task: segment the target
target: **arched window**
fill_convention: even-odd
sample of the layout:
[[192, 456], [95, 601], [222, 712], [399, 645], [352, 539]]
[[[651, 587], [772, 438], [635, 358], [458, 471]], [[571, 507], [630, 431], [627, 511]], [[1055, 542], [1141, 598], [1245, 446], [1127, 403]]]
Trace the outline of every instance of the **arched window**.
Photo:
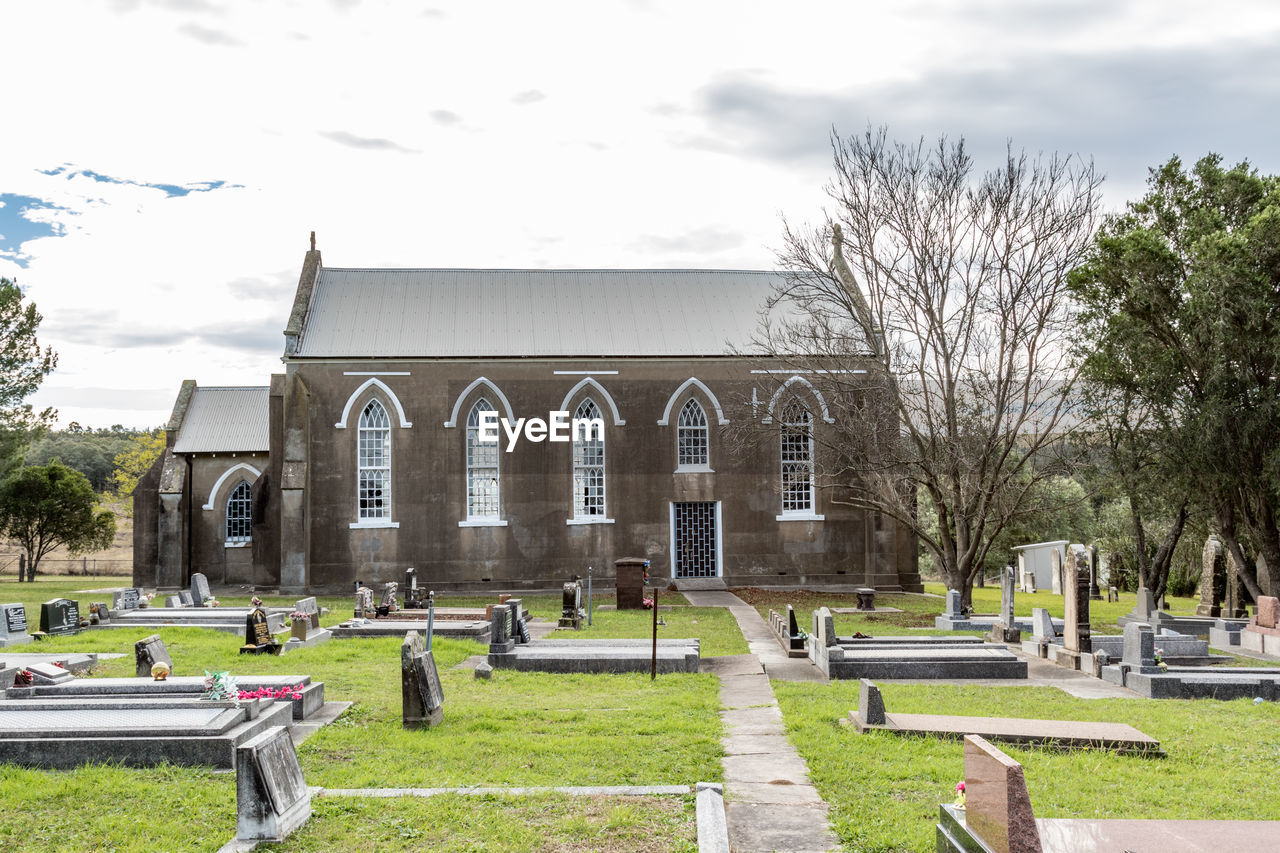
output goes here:
[[250, 484], [242, 478], [231, 491], [226, 504], [225, 536], [227, 544], [247, 543], [251, 541], [252, 515], [252, 498]]
[[390, 423], [386, 410], [380, 402], [372, 400], [365, 407], [359, 419], [358, 442], [358, 520], [382, 520], [390, 518], [391, 486], [391, 462]]
[[[605, 469], [605, 452], [603, 422], [599, 408], [593, 400], [588, 398], [577, 407], [574, 415], [572, 453], [573, 497], [574, 519], [604, 518], [606, 514]], [[591, 427], [583, 422], [595, 422]]]
[[499, 487], [499, 443], [496, 436], [493, 441], [484, 442], [480, 441], [480, 417], [483, 412], [496, 411], [487, 398], [482, 397], [472, 406], [466, 422], [466, 450], [467, 516], [469, 520], [498, 518], [500, 514]]
[[812, 416], [800, 403], [793, 401], [783, 410], [781, 437], [781, 459], [782, 511], [784, 515], [790, 513], [812, 513], [814, 508]]
[[696, 400], [691, 398], [686, 403], [680, 413], [677, 423], [678, 468], [692, 467], [703, 468], [709, 466], [708, 435], [708, 422], [704, 409]]

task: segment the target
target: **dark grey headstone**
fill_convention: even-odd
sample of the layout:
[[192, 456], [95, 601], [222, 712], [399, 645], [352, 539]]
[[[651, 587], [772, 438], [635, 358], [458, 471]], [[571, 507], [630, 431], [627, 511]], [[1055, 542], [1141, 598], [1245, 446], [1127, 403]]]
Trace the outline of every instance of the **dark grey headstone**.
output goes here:
[[158, 634], [154, 634], [135, 643], [136, 677], [151, 677], [151, 669], [154, 664], [160, 662], [167, 664], [172, 672], [173, 663], [162, 640]]
[[0, 605], [0, 631], [0, 636], [8, 640], [16, 640], [27, 636], [27, 621], [25, 607], [20, 603], [12, 603]]
[[521, 618], [519, 621], [519, 632], [520, 642], [523, 644], [527, 644], [531, 642], [531, 635], [525, 619]]
[[79, 632], [79, 602], [67, 599], [55, 599], [41, 604], [40, 628], [44, 633], [53, 635], [64, 634], [74, 634]]
[[877, 686], [871, 681], [865, 678], [860, 680], [859, 697], [859, 714], [864, 724], [873, 725], [885, 725], [885, 710], [881, 694]]
[[413, 729], [434, 726], [442, 721], [442, 711], [443, 695], [433, 655], [426, 650], [423, 635], [417, 631], [409, 631], [401, 647], [402, 692], [402, 724], [405, 729]]
[[193, 598], [191, 592], [188, 590], [179, 590], [179, 596], [180, 602], [182, 606], [193, 606]]
[[282, 726], [271, 728], [236, 748], [237, 796], [237, 838], [243, 840], [278, 841], [306, 822], [311, 813], [310, 796], [288, 729]]
[[212, 597], [210, 593], [207, 577], [203, 573], [197, 572], [191, 576], [190, 590], [192, 599], [193, 606], [204, 606], [205, 601]]
[[111, 613], [110, 609], [105, 602], [94, 602], [91, 606], [96, 613], [100, 624], [106, 624], [110, 622], [111, 617]]
[[1144, 671], [1157, 670], [1154, 657], [1155, 643], [1154, 631], [1150, 624], [1134, 622], [1124, 625], [1122, 661], [1126, 664]]
[[508, 639], [507, 628], [507, 620], [509, 611], [504, 608], [498, 606], [494, 606], [491, 612], [491, 643], [498, 644], [503, 643]]
[[444, 700], [443, 692], [432, 651], [425, 651], [415, 657], [415, 671], [417, 678], [419, 692], [424, 706], [425, 715], [429, 720], [441, 708]]

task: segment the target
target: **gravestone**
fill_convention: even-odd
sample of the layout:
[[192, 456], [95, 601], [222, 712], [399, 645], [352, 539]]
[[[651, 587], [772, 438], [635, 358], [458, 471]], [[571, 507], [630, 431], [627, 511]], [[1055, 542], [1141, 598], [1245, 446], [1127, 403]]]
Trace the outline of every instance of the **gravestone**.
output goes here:
[[1226, 563], [1227, 567], [1225, 580], [1224, 615], [1228, 618], [1248, 618], [1247, 603], [1248, 599], [1246, 591], [1240, 576], [1239, 566], [1234, 554], [1228, 552]]
[[1068, 611], [1064, 616], [1064, 647], [1069, 651], [1079, 653], [1088, 653], [1092, 651], [1090, 632], [1090, 570], [1088, 553], [1083, 546], [1073, 546], [1070, 569], [1065, 576], [1068, 585], [1065, 596]]
[[1254, 623], [1260, 627], [1273, 629], [1280, 628], [1280, 598], [1269, 596], [1260, 596], [1257, 603], [1257, 611]]
[[296, 601], [294, 611], [307, 614], [307, 626], [309, 630], [318, 630], [320, 627], [320, 616], [318, 604], [315, 597], [307, 597]]
[[1033, 620], [1033, 638], [1039, 642], [1053, 642], [1057, 635], [1052, 623], [1051, 616], [1046, 608], [1034, 608], [1032, 616]]
[[98, 624], [109, 624], [111, 619], [111, 611], [105, 602], [96, 602], [91, 604], [90, 609], [91, 615], [96, 613]]
[[398, 584], [393, 581], [385, 583], [384, 590], [377, 611], [378, 615], [384, 616], [398, 609], [396, 597], [398, 589]]
[[156, 634], [147, 637], [135, 643], [136, 676], [140, 678], [147, 678], [152, 677], [152, 666], [157, 663], [163, 663], [169, 666], [171, 673], [173, 669], [173, 662], [160, 636]]
[[402, 681], [402, 724], [405, 729], [413, 729], [436, 726], [442, 722], [443, 693], [432, 651], [426, 651], [422, 633], [410, 630], [406, 635], [401, 651]]
[[26, 613], [24, 605], [20, 603], [0, 604], [0, 649], [7, 646], [30, 643], [32, 639], [28, 633]]
[[181, 606], [193, 606], [193, 598], [190, 591], [185, 589], [178, 592]]
[[310, 793], [305, 782], [289, 730], [283, 726], [275, 726], [236, 747], [237, 831], [237, 839], [244, 841], [281, 841], [291, 832], [304, 824], [311, 814]]
[[792, 605], [787, 605], [788, 637], [788, 648], [792, 650], [804, 650], [804, 639], [801, 635]]
[[991, 631], [991, 641], [999, 643], [1021, 643], [1021, 632], [1016, 623], [1014, 615], [1014, 602], [1016, 586], [1016, 568], [1012, 563], [1001, 569], [1001, 600], [999, 616]]
[[1107, 599], [1108, 603], [1118, 603], [1119, 599], [1119, 592], [1116, 586], [1110, 586], [1108, 589], [1108, 595]]
[[419, 609], [425, 606], [426, 602], [419, 597], [419, 590], [417, 584], [417, 579], [416, 570], [412, 567], [406, 569], [404, 581], [404, 607], [406, 610], [411, 609]]
[[977, 735], [965, 735], [964, 740], [966, 822], [990, 849], [1004, 853], [1042, 853], [1040, 838], [1021, 765]]
[[875, 612], [875, 592], [874, 588], [864, 587], [860, 587], [855, 590], [857, 600], [856, 609], [865, 612]]
[[960, 591], [956, 590], [947, 590], [946, 595], [946, 615], [953, 620], [960, 620], [963, 618], [962, 605], [962, 595]]
[[1152, 592], [1144, 586], [1138, 589], [1136, 595], [1135, 607], [1131, 615], [1137, 621], [1142, 622], [1149, 621], [1156, 610]]
[[270, 629], [268, 616], [260, 605], [246, 616], [246, 629], [245, 644], [241, 647], [240, 654], [259, 654], [263, 653], [278, 654], [281, 649], [281, 644], [275, 642]]
[[356, 618], [371, 618], [376, 612], [373, 603], [373, 590], [365, 586], [357, 586], [355, 594], [355, 614]]
[[1218, 535], [1210, 535], [1207, 540], [1202, 551], [1202, 574], [1200, 586], [1200, 599], [1196, 609], [1197, 616], [1221, 617], [1221, 605], [1226, 586], [1226, 563], [1224, 549]]
[[178, 595], [168, 595], [165, 599], [165, 608], [177, 608], [183, 606], [182, 598]]
[[138, 588], [127, 588], [114, 593], [112, 609], [117, 610], [129, 610], [138, 608], [141, 597], [141, 590]]
[[576, 630], [581, 630], [581, 582], [576, 576], [573, 580], [564, 584], [562, 596], [562, 613], [557, 627], [565, 628], [567, 627]]
[[514, 640], [510, 638], [507, 632], [507, 628], [510, 611], [506, 608], [496, 606], [492, 608], [490, 620], [491, 632], [489, 654], [508, 654], [513, 651], [515, 644]]
[[519, 642], [523, 644], [527, 644], [531, 642], [531, 634], [525, 619], [521, 618], [519, 621]]
[[813, 611], [812, 620], [812, 634], [809, 642], [815, 646], [831, 647], [837, 645], [833, 613], [825, 606]]
[[1155, 661], [1155, 638], [1151, 624], [1131, 622], [1124, 626], [1122, 660], [1122, 664], [1145, 674], [1161, 672]]
[[1063, 561], [1061, 552], [1059, 548], [1055, 546], [1050, 552], [1051, 564], [1052, 593], [1056, 594], [1063, 594]]
[[41, 604], [40, 631], [51, 635], [74, 634], [79, 633], [79, 602], [67, 599], [55, 599]]
[[615, 561], [616, 585], [616, 605], [618, 610], [636, 610], [643, 609], [644, 592], [646, 575], [649, 562], [641, 558], [626, 558]]
[[190, 584], [190, 589], [193, 605], [198, 607], [205, 606], [206, 601], [212, 597], [210, 593], [207, 577], [203, 573], [197, 572], [192, 574]]
[[1101, 590], [1099, 584], [1099, 554], [1096, 546], [1091, 545], [1087, 547], [1090, 569], [1090, 577], [1089, 596], [1090, 600], [1101, 601], [1102, 597]]
[[865, 725], [882, 725], [886, 723], [883, 699], [878, 688], [871, 680], [864, 678], [860, 679], [858, 716], [861, 723]]
[[523, 621], [523, 608], [521, 599], [511, 598], [505, 604], [511, 614], [511, 638], [516, 642], [521, 644], [529, 642], [525, 637], [527, 634], [527, 628], [522, 630]]

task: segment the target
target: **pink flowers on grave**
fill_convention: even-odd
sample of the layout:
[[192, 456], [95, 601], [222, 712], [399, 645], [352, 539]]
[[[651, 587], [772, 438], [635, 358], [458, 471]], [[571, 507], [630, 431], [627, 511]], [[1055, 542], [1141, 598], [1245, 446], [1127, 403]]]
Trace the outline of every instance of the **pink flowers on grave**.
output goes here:
[[965, 793], [966, 787], [964, 781], [961, 781], [956, 784], [957, 797], [953, 805], [957, 808], [965, 808]]
[[296, 610], [289, 614], [289, 624], [295, 621], [309, 621], [311, 617], [311, 614], [301, 611]]
[[238, 699], [283, 699], [294, 700], [301, 699], [303, 687], [302, 683], [295, 686], [284, 686], [278, 689], [273, 689], [265, 686], [252, 691], [239, 690]]

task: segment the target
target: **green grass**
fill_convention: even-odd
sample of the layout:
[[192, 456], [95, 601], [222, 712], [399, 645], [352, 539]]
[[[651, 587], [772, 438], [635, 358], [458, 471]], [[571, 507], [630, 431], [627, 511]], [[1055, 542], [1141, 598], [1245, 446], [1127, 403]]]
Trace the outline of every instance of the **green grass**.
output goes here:
[[[736, 621], [726, 608], [679, 606], [659, 610], [659, 619], [666, 624], [658, 626], [658, 639], [675, 639], [696, 638], [700, 640], [700, 655], [706, 657], [745, 654], [750, 651]], [[558, 629], [548, 636], [552, 639], [645, 639], [653, 637], [653, 610], [607, 610], [593, 612], [592, 624], [589, 628], [584, 620], [582, 630]]]
[[[1280, 706], [1269, 703], [1129, 699], [1083, 700], [1052, 688], [885, 684], [881, 686], [889, 713], [939, 713], [1126, 722], [1160, 740], [1168, 755], [1164, 759], [1117, 755], [1103, 751], [1064, 752], [999, 745], [1022, 765], [1037, 817], [1233, 819], [1280, 820], [1280, 778], [1272, 771], [1280, 756]], [[773, 682], [789, 735], [807, 762], [817, 790], [832, 807], [832, 824], [846, 849], [861, 851], [932, 851], [938, 804], [953, 800], [955, 783], [964, 777], [962, 742], [874, 733], [861, 735], [838, 724], [857, 705], [857, 682], [822, 684]]]
[[313, 801], [313, 819], [284, 843], [259, 846], [259, 850], [274, 853], [309, 853], [313, 851], [432, 851], [436, 853], [465, 853], [482, 850], [501, 850], [516, 853], [543, 853], [547, 851], [572, 851], [613, 853], [697, 853], [694, 798], [690, 796], [657, 798], [587, 797], [547, 794], [515, 798], [442, 795], [424, 799], [321, 798]]

